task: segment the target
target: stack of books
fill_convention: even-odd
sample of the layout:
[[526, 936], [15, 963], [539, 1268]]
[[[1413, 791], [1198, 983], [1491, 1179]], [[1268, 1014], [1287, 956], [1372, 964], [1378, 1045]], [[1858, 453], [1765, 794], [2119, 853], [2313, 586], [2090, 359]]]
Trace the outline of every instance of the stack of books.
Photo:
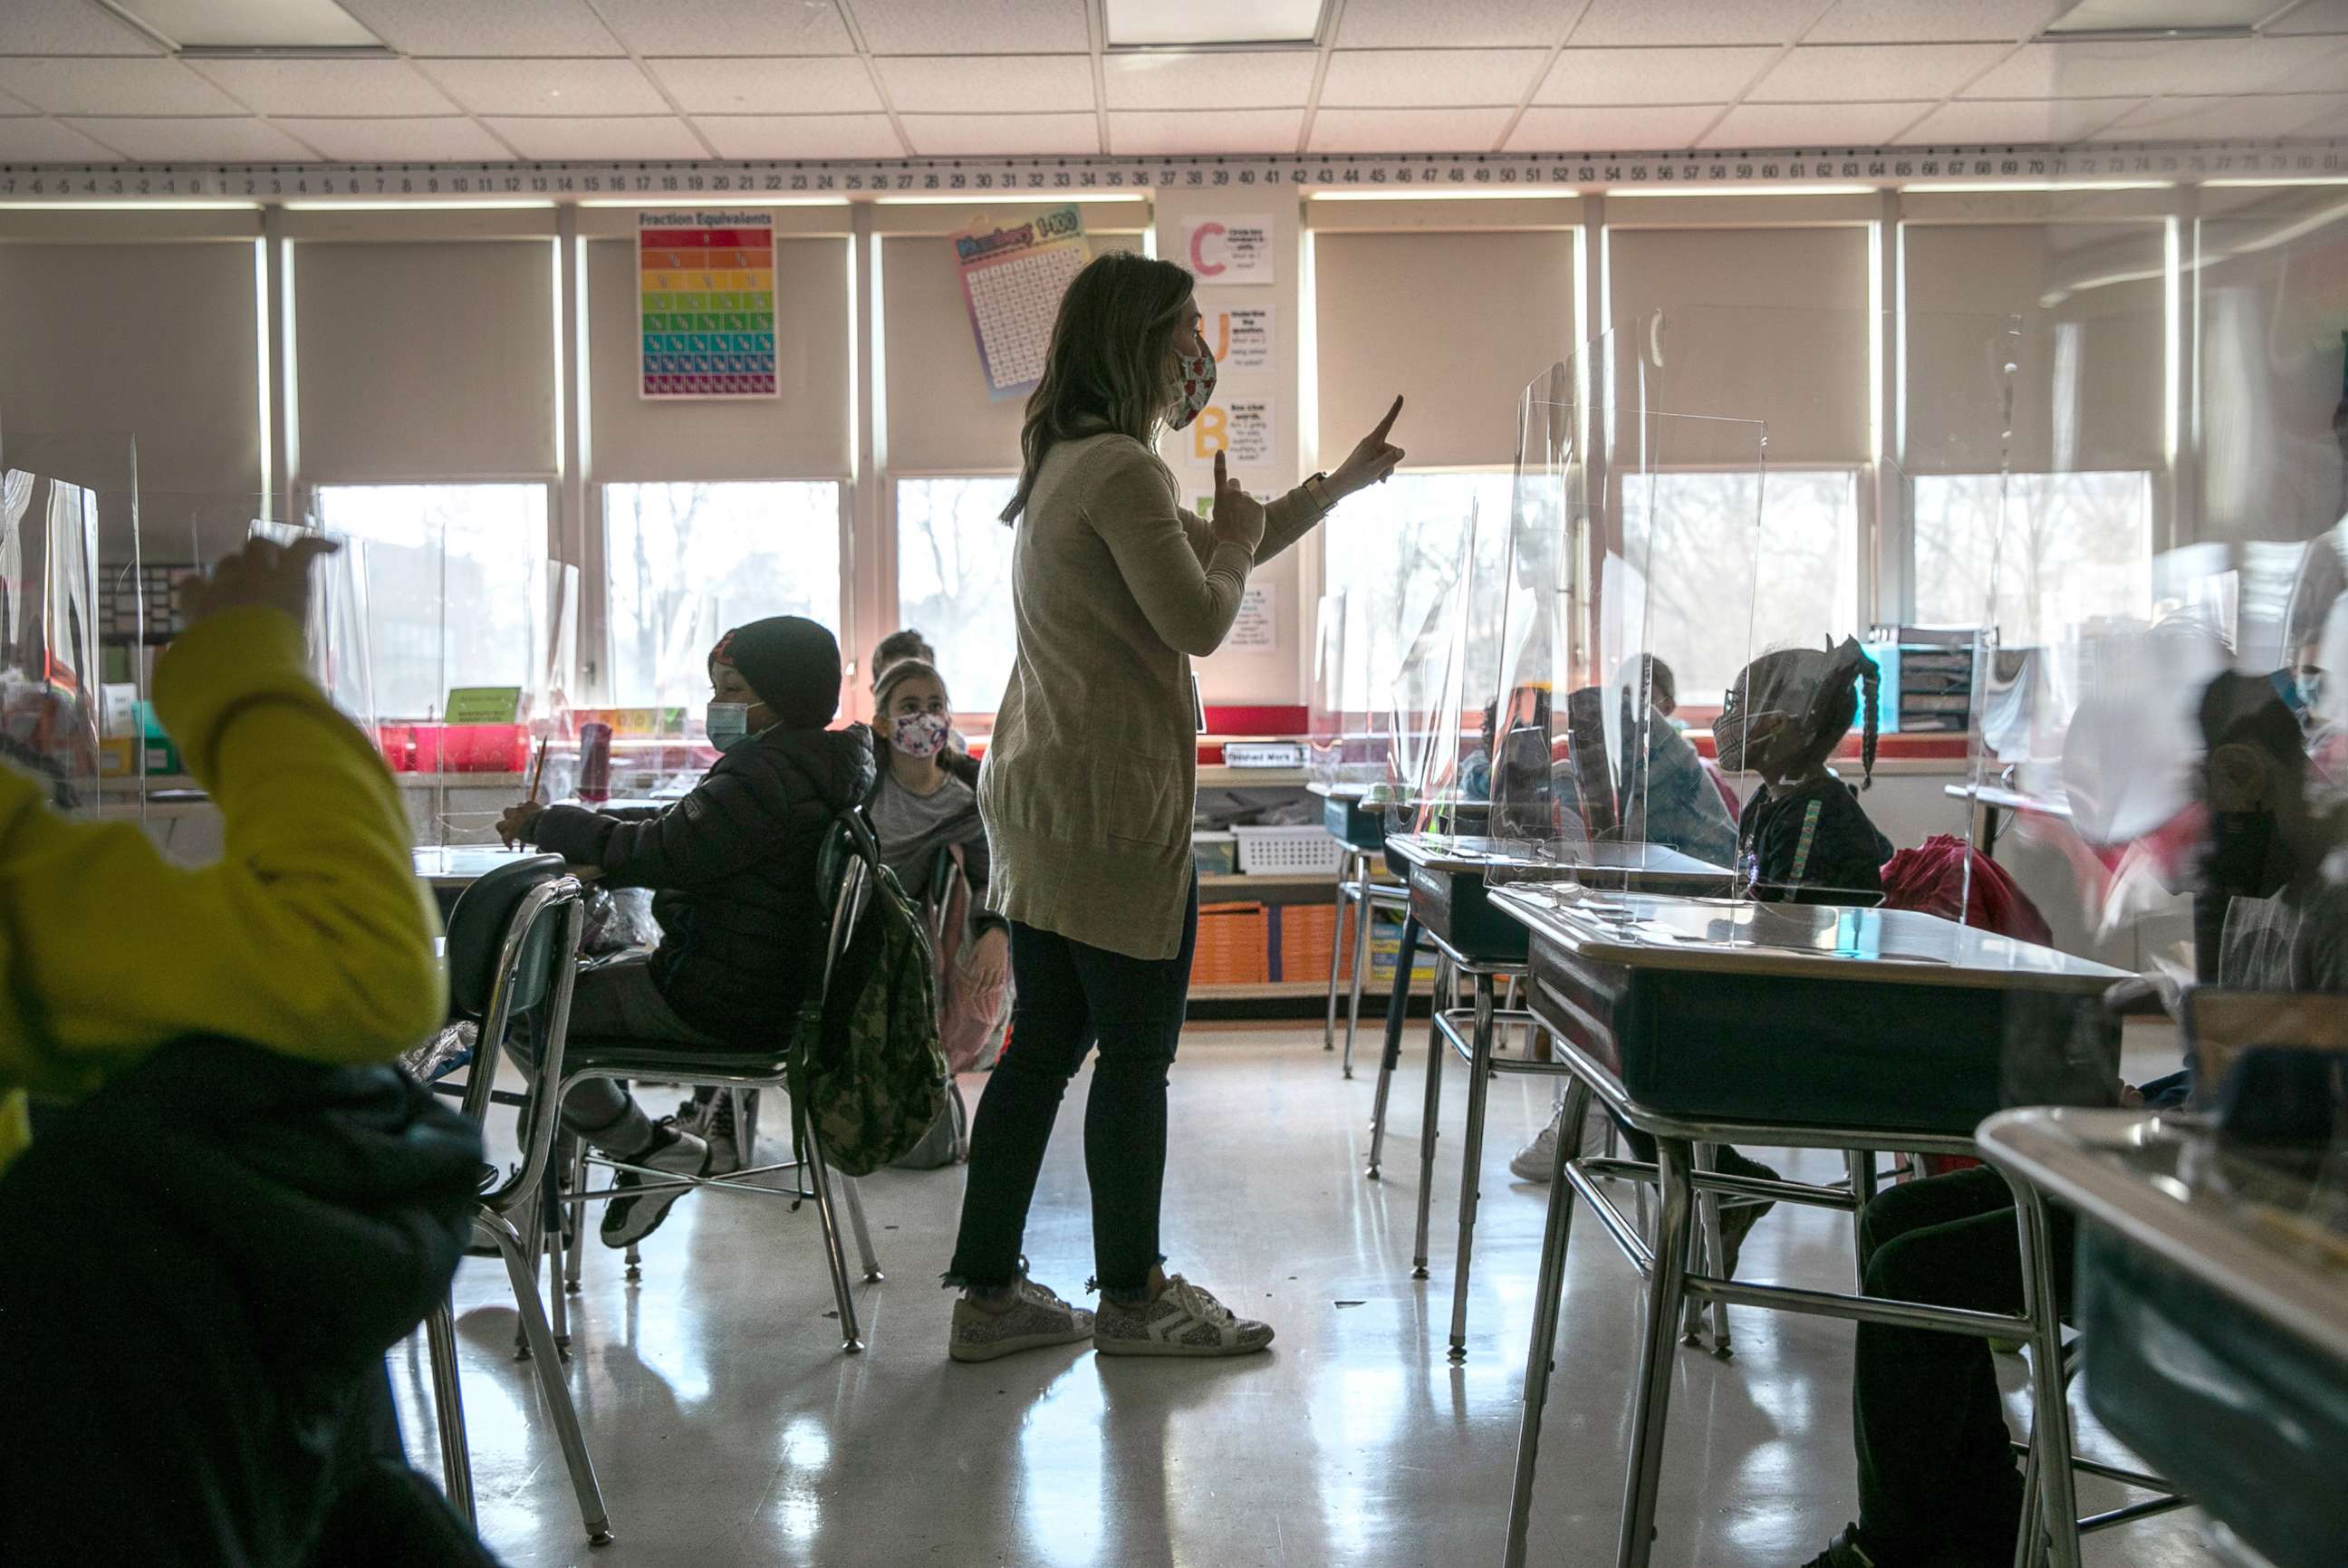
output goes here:
[[1963, 733], [1967, 729], [1972, 703], [1975, 647], [1979, 634], [1974, 627], [1876, 626], [1867, 644], [1867, 652], [1881, 669], [1879, 728], [1885, 733]]

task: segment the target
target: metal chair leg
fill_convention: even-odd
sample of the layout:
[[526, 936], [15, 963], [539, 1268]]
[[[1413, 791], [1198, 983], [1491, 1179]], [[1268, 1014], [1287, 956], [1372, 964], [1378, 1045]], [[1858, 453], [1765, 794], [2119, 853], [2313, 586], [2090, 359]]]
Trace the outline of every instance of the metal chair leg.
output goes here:
[[505, 1263], [541, 1389], [551, 1411], [584, 1524], [592, 1544], [604, 1544], [613, 1538], [590, 1454], [572, 1399], [562, 1359], [555, 1346], [536, 1288], [535, 1275], [520, 1236], [504, 1217], [484, 1212], [475, 1219], [476, 1234], [486, 1234], [498, 1247]]
[[1465, 1359], [1468, 1303], [1475, 1225], [1480, 1190], [1481, 1164], [1487, 1107], [1496, 1036], [1494, 987], [1491, 975], [1480, 973], [1472, 976], [1474, 1020], [1457, 1223], [1457, 1243], [1448, 1356], [1454, 1362]]
[[574, 1141], [572, 1153], [571, 1202], [572, 1230], [576, 1242], [567, 1254], [562, 1286], [565, 1292], [574, 1294], [580, 1292], [587, 1212], [585, 1195], [589, 1173], [584, 1141]]
[[1399, 1062], [1404, 1022], [1407, 1008], [1419, 933], [1416, 913], [1406, 913], [1397, 947], [1396, 965], [1384, 1030], [1378, 1081], [1374, 1098], [1370, 1151], [1365, 1178], [1377, 1181], [1379, 1176], [1392, 1076]]
[[1845, 1158], [1848, 1181], [1854, 1199], [1852, 1241], [1856, 1281], [1863, 1293], [1865, 1261], [1860, 1246], [1859, 1217], [1877, 1194], [1879, 1181], [1873, 1151], [1846, 1151]]
[[848, 1262], [832, 1202], [829, 1169], [815, 1138], [808, 1134], [798, 1140], [805, 1162], [805, 1174], [812, 1189], [842, 1329], [844, 1353], [860, 1353], [862, 1348], [848, 1274]]
[[624, 1277], [631, 1282], [640, 1281], [642, 1276], [642, 1261], [639, 1247], [635, 1243], [630, 1243], [623, 1252]]
[[[1431, 1193], [1434, 1177], [1434, 1154], [1437, 1138], [1445, 1055], [1449, 1048], [1441, 1033], [1431, 1022], [1423, 1107], [1421, 1148], [1412, 1278], [1427, 1279], [1430, 1245]], [[1432, 1016], [1438, 1019], [1445, 1004], [1449, 970], [1447, 963], [1437, 970]]]
[[[544, 1180], [546, 1190], [531, 1198], [532, 1209], [541, 1216], [541, 1223], [544, 1233], [544, 1269], [548, 1285], [547, 1303], [551, 1331], [558, 1349], [566, 1353], [570, 1350], [567, 1294], [563, 1285], [566, 1251], [575, 1250], [576, 1233], [572, 1249], [564, 1246], [562, 1218], [565, 1207], [550, 1174]], [[539, 1253], [532, 1253], [532, 1277], [535, 1284], [541, 1262]]]
[[1659, 1477], [1671, 1390], [1673, 1329], [1680, 1315], [1692, 1209], [1685, 1144], [1658, 1139], [1658, 1231], [1648, 1289], [1637, 1397], [1634, 1408], [1616, 1568], [1647, 1568], [1652, 1553]]
[[1348, 847], [1342, 856], [1333, 904], [1334, 923], [1324, 1028], [1324, 1051], [1334, 1050], [1339, 990], [1347, 906], [1349, 902], [1349, 877], [1354, 868], [1355, 853]]
[[736, 1141], [736, 1152], [745, 1170], [756, 1166], [757, 1122], [758, 1098], [757, 1091], [736, 1088], [731, 1090]]
[[880, 1283], [884, 1277], [878, 1264], [860, 1200], [860, 1193], [856, 1179], [842, 1175], [839, 1180], [863, 1271], [863, 1278], [868, 1283]]
[[[1727, 1273], [1725, 1237], [1721, 1220], [1721, 1198], [1716, 1191], [1698, 1189], [1695, 1209], [1694, 1254], [1704, 1273], [1725, 1278]], [[1725, 1360], [1732, 1353], [1725, 1304], [1715, 1301], [1708, 1305], [1713, 1323], [1714, 1355]], [[1698, 1298], [1691, 1298], [1684, 1315], [1684, 1344], [1700, 1346], [1707, 1305]], [[1693, 1161], [1696, 1171], [1709, 1174], [1717, 1168], [1717, 1145], [1699, 1142], [1693, 1146]]]
[[476, 1512], [451, 1304], [445, 1298], [435, 1305], [426, 1320], [437, 1424], [441, 1451], [445, 1491], [452, 1507], [469, 1523], [475, 1522]]
[[1360, 891], [1355, 902], [1353, 968], [1350, 980], [1342, 1077], [1352, 1079], [1354, 1041], [1357, 1037], [1365, 980], [1370, 963], [1372, 936], [1377, 909], [1368, 892], [1375, 870], [1365, 855], [1362, 863]]
[[2016, 1213], [2021, 1242], [2025, 1312], [2032, 1321], [2034, 1418], [2031, 1442], [2037, 1464], [2040, 1506], [2050, 1568], [2080, 1568], [2077, 1503], [2072, 1464], [2072, 1442], [2064, 1371], [2065, 1363], [2049, 1227], [2042, 1195], [2027, 1183], [2018, 1183]]
[[[1509, 1520], [1503, 1568], [1525, 1568], [1532, 1491], [1538, 1467], [1540, 1429], [1553, 1366], [1572, 1217], [1578, 1196], [1566, 1176], [1568, 1164], [1575, 1157], [1565, 1137], [1558, 1139], [1553, 1160], [1534, 1309], [1522, 1388], [1523, 1406], [1511, 1493]], [[1565, 1107], [1568, 1125], [1575, 1125], [1586, 1111], [1590, 1094], [1587, 1085], [1575, 1078]]]

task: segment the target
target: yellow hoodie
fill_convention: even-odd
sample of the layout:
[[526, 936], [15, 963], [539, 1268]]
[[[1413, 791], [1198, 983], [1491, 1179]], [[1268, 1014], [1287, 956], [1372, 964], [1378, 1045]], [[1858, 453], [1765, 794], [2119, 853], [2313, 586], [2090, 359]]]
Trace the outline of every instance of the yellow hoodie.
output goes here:
[[410, 828], [398, 789], [368, 739], [336, 713], [304, 673], [301, 628], [281, 611], [244, 607], [202, 622], [176, 642], [155, 673], [157, 710], [225, 819], [221, 861], [193, 871], [169, 863], [135, 822], [73, 823], [47, 810], [36, 781], [0, 766], [0, 1171], [29, 1140], [26, 1090], [73, 1099], [91, 1091], [159, 1045], [191, 1033], [221, 1035], [323, 1063], [386, 1061], [425, 1037], [445, 1016], [445, 985], [431, 948], [438, 918], [410, 864]]

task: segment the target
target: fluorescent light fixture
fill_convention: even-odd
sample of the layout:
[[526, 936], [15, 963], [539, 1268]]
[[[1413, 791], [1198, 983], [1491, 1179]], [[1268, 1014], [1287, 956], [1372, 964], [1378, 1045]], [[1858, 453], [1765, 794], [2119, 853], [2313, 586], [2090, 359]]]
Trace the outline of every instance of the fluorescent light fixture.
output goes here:
[[2284, 177], [2264, 178], [2251, 177], [2211, 179], [2199, 183], [2210, 188], [2260, 188], [2281, 187], [2336, 186], [2348, 185], [2348, 177]]
[[1323, 0], [1187, 0], [1183, 5], [1168, 5], [1165, 0], [1104, 0], [1107, 45], [1110, 49], [1282, 45], [1307, 46], [1317, 40], [1323, 6]]
[[1581, 193], [1577, 189], [1547, 187], [1526, 189], [1421, 190], [1406, 187], [1384, 187], [1375, 190], [1350, 189], [1310, 191], [1307, 199], [1315, 201], [1515, 200], [1548, 200], [1578, 199]]
[[1938, 183], [1912, 185], [1902, 188], [1910, 191], [1964, 193], [2029, 193], [2151, 190], [2173, 189], [2173, 181], [2013, 181], [2009, 182]]
[[2247, 36], [2252, 33], [2254, 24], [2276, 10], [2276, 0], [2078, 0], [2044, 27], [2039, 38], [2046, 42], [2088, 39]]
[[31, 201], [0, 200], [0, 210], [64, 210], [120, 211], [257, 210], [262, 203], [247, 200], [211, 200], [191, 198], [180, 200], [118, 201], [104, 200], [80, 201]]
[[485, 199], [477, 201], [444, 200], [420, 201], [378, 200], [304, 200], [285, 201], [280, 204], [288, 211], [445, 211], [551, 209], [557, 204], [550, 200], [513, 199]]
[[583, 199], [576, 204], [589, 208], [675, 208], [705, 209], [793, 206], [848, 206], [847, 197], [836, 195], [776, 196], [747, 193], [714, 192], [694, 197], [620, 197]]
[[948, 193], [878, 194], [869, 199], [878, 205], [963, 205], [1003, 202], [1055, 206], [1111, 202], [1137, 202], [1149, 200], [1149, 192], [1132, 191], [1025, 191], [1006, 189], [995, 191], [974, 191]]
[[1774, 197], [1861, 195], [1876, 194], [1879, 187], [1864, 184], [1808, 184], [1724, 189], [1701, 185], [1691, 187], [1659, 187], [1648, 185], [1631, 187], [1609, 187], [1604, 193], [1608, 199], [1690, 196]]
[[106, 0], [110, 8], [184, 52], [242, 54], [324, 50], [390, 53], [379, 39], [332, 0]]

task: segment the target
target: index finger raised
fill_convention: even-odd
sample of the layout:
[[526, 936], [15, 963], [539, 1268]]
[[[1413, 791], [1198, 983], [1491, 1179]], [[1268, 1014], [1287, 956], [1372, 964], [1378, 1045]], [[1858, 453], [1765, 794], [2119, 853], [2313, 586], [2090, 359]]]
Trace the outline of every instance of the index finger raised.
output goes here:
[[1384, 442], [1403, 408], [1405, 400], [1403, 395], [1397, 395], [1389, 409], [1371, 434], [1371, 440]]

